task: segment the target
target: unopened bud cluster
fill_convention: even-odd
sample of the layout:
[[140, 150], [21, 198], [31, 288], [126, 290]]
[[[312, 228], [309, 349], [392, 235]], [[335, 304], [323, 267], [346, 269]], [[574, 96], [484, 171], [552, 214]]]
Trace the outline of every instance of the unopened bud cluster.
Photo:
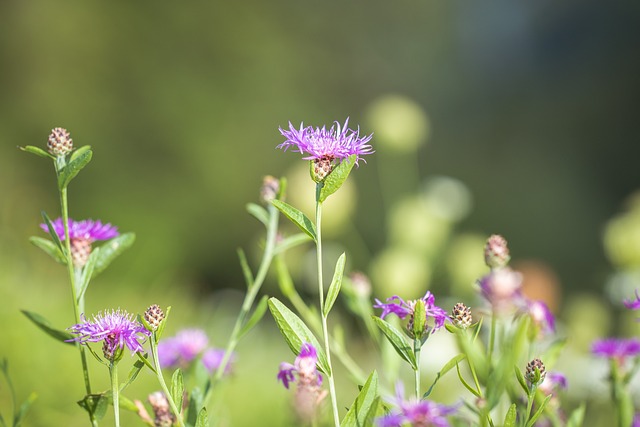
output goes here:
[[148, 396], [148, 400], [152, 407], [154, 414], [154, 427], [172, 427], [175, 421], [175, 418], [171, 412], [169, 403], [164, 393], [159, 391], [153, 393]]
[[58, 127], [53, 129], [48, 138], [47, 146], [49, 153], [57, 157], [60, 156], [64, 156], [73, 150], [73, 142], [68, 131], [63, 128]]
[[546, 369], [543, 363], [539, 358], [535, 358], [527, 364], [525, 372], [525, 377], [529, 383], [539, 385], [544, 381], [546, 374]]
[[161, 308], [157, 304], [153, 304], [146, 310], [144, 314], [144, 318], [146, 322], [152, 331], [156, 331], [160, 324], [165, 317], [165, 315]]
[[316, 182], [321, 182], [332, 172], [333, 168], [333, 158], [329, 157], [324, 157], [317, 159], [312, 160], [312, 179]]
[[469, 307], [462, 303], [456, 303], [452, 310], [451, 319], [455, 326], [462, 329], [466, 329], [470, 326], [472, 322], [472, 318], [471, 311]]
[[485, 261], [486, 265], [493, 269], [505, 267], [509, 263], [510, 257], [507, 241], [501, 235], [491, 235], [488, 239], [485, 245], [484, 252]]
[[275, 200], [280, 190], [280, 181], [276, 178], [272, 176], [268, 175], [263, 178], [263, 183], [260, 190], [260, 199], [265, 203], [269, 203], [273, 200]]

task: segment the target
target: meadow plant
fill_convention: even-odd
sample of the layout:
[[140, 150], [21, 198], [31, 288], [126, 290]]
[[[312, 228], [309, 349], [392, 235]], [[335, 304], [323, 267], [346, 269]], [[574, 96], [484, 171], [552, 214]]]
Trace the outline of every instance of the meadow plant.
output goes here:
[[[424, 286], [418, 299], [401, 292], [378, 295], [369, 278], [360, 272], [347, 272], [347, 253], [328, 261], [335, 266], [330, 282], [323, 275], [327, 257], [323, 250], [322, 219], [324, 202], [341, 188], [356, 166], [375, 153], [371, 144], [374, 135], [361, 135], [359, 128], [349, 128], [349, 119], [329, 126], [292, 125], [278, 130], [286, 140], [276, 147], [302, 154], [302, 160], [309, 162], [310, 177], [315, 186], [315, 216], [312, 218], [285, 201], [287, 181], [267, 175], [260, 188], [260, 202], [247, 204], [247, 211], [266, 228], [262, 254], [255, 274], [243, 250], [237, 251], [247, 290], [224, 349], [211, 346], [206, 330], [198, 327], [182, 328], [174, 336], [163, 336], [172, 308], [150, 303], [137, 314], [107, 306], [95, 316], [84, 313], [90, 282], [135, 241], [132, 233], [122, 233], [114, 226], [99, 220], [72, 221], [69, 215], [68, 185], [89, 162], [94, 152], [87, 146], [75, 148], [69, 132], [62, 128], [53, 129], [44, 149], [28, 145], [23, 150], [53, 161], [60, 201], [60, 216], [53, 221], [44, 211], [41, 227], [50, 238], [32, 237], [31, 242], [67, 268], [74, 321], [70, 327], [55, 328], [44, 316], [30, 311], [23, 312], [37, 326], [58, 341], [76, 346], [79, 356], [85, 395], [77, 402], [88, 416], [89, 425], [98, 426], [111, 405], [116, 426], [120, 425], [120, 408], [138, 413], [141, 425], [204, 427], [209, 425], [211, 399], [223, 379], [234, 370], [242, 370], [242, 354], [236, 352], [240, 341], [269, 311], [294, 357], [293, 363], [283, 362], [274, 368], [274, 388], [277, 381], [292, 391], [293, 417], [299, 425], [402, 427], [505, 426], [531, 427], [535, 425], [580, 427], [584, 419], [585, 405], [566, 412], [561, 405], [560, 393], [569, 386], [563, 373], [552, 370], [566, 341], [558, 336], [554, 315], [544, 302], [528, 298], [523, 290], [523, 275], [509, 265], [511, 257], [507, 241], [500, 235], [490, 235], [481, 254], [489, 271], [477, 280], [474, 291], [481, 302], [473, 309], [461, 300], [445, 310], [444, 305], [436, 305], [436, 295]], [[610, 360], [611, 395], [617, 409], [618, 426], [633, 425], [635, 413], [628, 383], [638, 367], [640, 341], [608, 338], [593, 343], [592, 354]], [[310, 243], [314, 244], [318, 302], [309, 303], [301, 295], [287, 267], [287, 250]], [[374, 355], [365, 363], [353, 354], [337, 316], [330, 316], [339, 297], [354, 316]], [[128, 399], [128, 388], [145, 369], [155, 376], [159, 390], [153, 390], [143, 399]], [[462, 391], [452, 402], [436, 402], [435, 391], [449, 372], [455, 372]], [[109, 369], [110, 390], [94, 390], [88, 368], [88, 354]], [[430, 339], [437, 334], [450, 334], [458, 352], [443, 365], [434, 355], [440, 350]], [[260, 294], [267, 277], [276, 277], [283, 299]], [[135, 362], [124, 382], [119, 381], [118, 365], [127, 354]], [[298, 233], [288, 235], [279, 229], [281, 214], [297, 227]], [[426, 362], [439, 371], [427, 388], [423, 383]], [[32, 399], [17, 410], [13, 426], [19, 425]], [[352, 381], [352, 387], [338, 388], [336, 377], [343, 374]], [[349, 396], [354, 402], [345, 408], [339, 405], [338, 393]], [[629, 309], [640, 309], [640, 296], [624, 302]], [[408, 377], [412, 377], [411, 397], [404, 398]], [[444, 295], [437, 298], [439, 304], [447, 300]]]

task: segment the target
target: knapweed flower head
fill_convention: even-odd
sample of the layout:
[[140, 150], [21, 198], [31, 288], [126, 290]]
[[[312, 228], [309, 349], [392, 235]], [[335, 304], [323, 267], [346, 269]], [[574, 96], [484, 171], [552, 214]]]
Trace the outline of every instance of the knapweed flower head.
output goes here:
[[544, 302], [537, 300], [527, 300], [527, 311], [534, 323], [542, 334], [546, 334], [555, 332], [555, 319], [549, 308]]
[[378, 427], [401, 427], [405, 426], [420, 427], [449, 427], [449, 423], [447, 417], [456, 412], [457, 408], [438, 404], [428, 400], [413, 400], [405, 401], [402, 387], [399, 384], [396, 388], [396, 405], [400, 411], [393, 411], [386, 415], [377, 419], [376, 422]]
[[64, 156], [72, 151], [73, 147], [73, 141], [70, 136], [70, 133], [66, 129], [59, 127], [55, 127], [51, 132], [48, 138], [47, 145], [48, 150], [50, 154], [57, 157]]
[[153, 422], [155, 427], [170, 427], [174, 425], [175, 417], [171, 412], [170, 405], [166, 396], [162, 391], [157, 391], [152, 393], [148, 396], [148, 400], [152, 407], [154, 414], [154, 418]]
[[[158, 344], [158, 355], [160, 366], [167, 369], [182, 368], [186, 368], [197, 359], [200, 358], [206, 369], [210, 372], [216, 370], [222, 361], [224, 354], [224, 350], [208, 347], [209, 340], [205, 332], [202, 329], [192, 328], [180, 330], [175, 336], [163, 339]], [[231, 365], [229, 363], [225, 369], [225, 372], [229, 372]]]
[[141, 343], [151, 334], [143, 325], [133, 319], [133, 315], [119, 309], [101, 312], [93, 317], [92, 320], [87, 320], [83, 313], [81, 317], [82, 322], [67, 329], [72, 333], [79, 336], [69, 341], [74, 341], [84, 344], [91, 342], [103, 342], [103, 354], [108, 360], [117, 361], [121, 355], [125, 346], [133, 353], [144, 351]]
[[146, 325], [152, 331], [157, 330], [160, 324], [164, 319], [165, 315], [159, 305], [153, 304], [147, 308], [147, 309], [144, 313], [144, 318]]
[[503, 313], [512, 309], [522, 307], [525, 302], [521, 292], [523, 278], [521, 273], [515, 271], [505, 266], [504, 268], [494, 269], [488, 274], [481, 278], [478, 283], [482, 295], [492, 306], [493, 310], [499, 313]]
[[[100, 221], [87, 220], [79, 221], [68, 220], [69, 235], [73, 264], [78, 267], [84, 266], [88, 259], [92, 249], [92, 243], [101, 240], [108, 240], [118, 236], [117, 227], [111, 225], [110, 223], [104, 224]], [[65, 240], [64, 224], [62, 218], [58, 218], [52, 222], [53, 229], [61, 241]], [[48, 226], [44, 223], [39, 225], [44, 231], [48, 232]]]
[[592, 343], [591, 351], [594, 355], [608, 358], [614, 361], [620, 365], [624, 364], [629, 358], [632, 358], [640, 354], [640, 340], [634, 338], [630, 339], [614, 338], [609, 338], [605, 339], [597, 340]]
[[456, 303], [452, 309], [451, 320], [456, 327], [463, 329], [467, 329], [472, 324], [472, 320], [471, 309], [462, 303]]
[[510, 259], [509, 248], [508, 250], [507, 242], [501, 235], [492, 235], [487, 239], [484, 250], [485, 264], [491, 268], [498, 268], [505, 267], [508, 263]]
[[[208, 348], [202, 355], [202, 362], [206, 369], [211, 373], [216, 372], [219, 367], [222, 363], [225, 354], [225, 350], [214, 348]], [[235, 356], [232, 354], [229, 360], [224, 369], [224, 373], [230, 373]]]
[[[407, 326], [407, 331], [412, 338], [420, 339], [428, 333], [433, 333], [442, 327], [448, 318], [447, 312], [441, 308], [435, 305], [435, 296], [428, 290], [425, 295], [419, 299], [406, 301], [396, 295], [386, 299], [387, 303], [383, 303], [377, 299], [373, 307], [383, 309], [380, 319], [384, 319], [388, 314], [394, 314], [403, 319], [409, 316], [409, 322]], [[433, 325], [428, 325], [430, 320]]]
[[294, 364], [283, 362], [280, 365], [277, 379], [281, 381], [287, 390], [290, 383], [296, 382], [297, 386], [296, 390], [294, 407], [297, 414], [300, 419], [306, 422], [314, 419], [317, 409], [324, 398], [327, 394], [326, 390], [322, 390], [322, 376], [317, 369], [317, 349], [311, 344], [307, 343], [303, 343], [301, 347], [300, 352], [296, 358]]
[[363, 155], [373, 154], [372, 146], [368, 144], [373, 135], [361, 137], [359, 133], [359, 127], [356, 131], [348, 128], [348, 117], [343, 125], [336, 121], [329, 130], [324, 126], [320, 128], [315, 128], [301, 124], [299, 129], [295, 128], [289, 121], [289, 130], [279, 128], [280, 133], [287, 139], [276, 147], [286, 150], [293, 146], [294, 152], [309, 154], [304, 159], [314, 161], [314, 180], [321, 181], [332, 171], [335, 160], [340, 161], [353, 155], [356, 156], [356, 165]]
[[546, 369], [544, 364], [539, 358], [535, 358], [528, 363], [525, 370], [525, 377], [527, 381], [531, 384], [539, 385], [543, 382], [546, 376]]

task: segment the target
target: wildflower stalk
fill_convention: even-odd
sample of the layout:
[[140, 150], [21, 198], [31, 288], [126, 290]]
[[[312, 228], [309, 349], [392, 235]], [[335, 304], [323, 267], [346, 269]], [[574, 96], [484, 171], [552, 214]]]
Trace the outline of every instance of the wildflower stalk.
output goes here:
[[532, 384], [529, 391], [527, 398], [527, 402], [526, 417], [527, 422], [524, 424], [527, 426], [530, 424], [528, 423], [531, 418], [531, 413], [536, 394], [537, 388], [537, 384]]
[[118, 383], [117, 362], [111, 361], [109, 366], [111, 386], [112, 392], [112, 399], [114, 411], [115, 423], [115, 427], [120, 427], [119, 410], [119, 388]]
[[322, 250], [321, 225], [322, 203], [320, 200], [320, 192], [324, 183], [318, 183], [316, 187], [316, 240], [317, 266], [319, 297], [319, 303], [322, 322], [322, 327], [327, 363], [331, 372], [328, 377], [334, 422], [336, 427], [340, 427], [340, 421], [338, 412], [336, 390], [333, 375], [333, 368], [331, 362], [331, 357], [329, 339], [329, 333], [327, 325], [327, 315], [325, 315], [324, 306], [325, 303], [324, 298], [323, 273]]
[[420, 355], [421, 347], [422, 343], [420, 339], [414, 338], [413, 342], [414, 346], [414, 352], [416, 360], [415, 379], [415, 396], [418, 401], [421, 399], [420, 388]]
[[173, 399], [172, 395], [164, 379], [159, 361], [158, 355], [157, 336], [157, 332], [154, 331], [150, 340], [150, 344], [152, 352], [152, 356], [156, 375], [162, 390], [164, 393], [167, 400], [172, 411], [176, 417], [176, 422], [179, 427], [185, 427], [185, 425], [180, 408], [179, 409]]
[[[68, 203], [67, 188], [65, 187], [59, 190], [61, 209], [61, 214], [65, 237], [64, 241], [65, 247], [65, 257], [70, 281], [75, 323], [81, 323], [80, 315], [84, 309], [84, 296], [82, 295], [78, 299], [76, 281], [77, 277], [71, 253], [71, 246], [69, 232], [69, 226]], [[91, 396], [92, 392], [85, 349], [83, 345], [77, 345], [80, 355], [83, 372], [83, 377], [85, 386], [86, 394]], [[97, 427], [98, 423], [92, 410], [87, 407], [87, 409], [92, 426]], [[59, 157], [56, 161], [56, 173], [58, 174], [62, 167]]]

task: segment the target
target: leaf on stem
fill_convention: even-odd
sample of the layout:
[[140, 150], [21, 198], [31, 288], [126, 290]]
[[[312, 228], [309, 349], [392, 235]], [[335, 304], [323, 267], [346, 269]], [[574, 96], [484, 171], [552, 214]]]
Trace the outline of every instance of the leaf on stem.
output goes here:
[[530, 393], [530, 391], [525, 379], [521, 371], [518, 367], [519, 366], [514, 366], [514, 368], [515, 374], [520, 385], [524, 391], [527, 395], [527, 397]]
[[157, 331], [154, 334], [153, 339], [154, 339], [156, 344], [157, 344], [161, 337], [165, 328], [171, 310], [171, 306], [168, 306], [165, 311], [165, 316], [163, 320], [158, 327]]
[[268, 303], [268, 296], [264, 295], [256, 307], [248, 321], [245, 324], [240, 331], [238, 336], [238, 340], [240, 339], [247, 333], [261, 320], [265, 313], [267, 309]]
[[35, 236], [33, 236], [28, 239], [32, 244], [42, 250], [50, 256], [57, 262], [62, 264], [66, 264], [66, 260], [63, 253], [60, 249], [55, 243], [50, 240]]
[[37, 398], [37, 394], [33, 391], [26, 400], [21, 404], [19, 409], [14, 416], [14, 422], [13, 427], [18, 427], [21, 425], [24, 418], [28, 410], [33, 403]]
[[[540, 405], [539, 407], [532, 417], [527, 421], [526, 426], [527, 427], [533, 427], [538, 418], [541, 416], [547, 404], [552, 397], [552, 395], [551, 394], [546, 396], [546, 397]], [[628, 419], [629, 423], [631, 423], [632, 419]], [[633, 411], [631, 414], [631, 418], [633, 418]], [[629, 424], [622, 424], [625, 425], [631, 425]]]
[[261, 222], [263, 225], [268, 226], [269, 220], [269, 214], [265, 208], [257, 204], [253, 203], [246, 204], [246, 209], [250, 215], [251, 215]]
[[147, 354], [143, 354], [139, 351], [135, 353], [139, 360], [135, 363], [137, 364], [138, 362], [141, 363], [149, 368], [153, 372], [157, 375], [157, 372], [155, 368], [148, 359], [148, 355]]
[[343, 427], [358, 427], [367, 425], [371, 425], [377, 411], [380, 400], [378, 396], [378, 379], [377, 372], [374, 370], [370, 375], [360, 391], [354, 402], [349, 409], [340, 425]]
[[323, 349], [316, 338], [313, 334], [300, 318], [277, 299], [272, 297], [268, 302], [269, 308], [276, 323], [285, 340], [294, 354], [298, 355], [300, 351], [302, 344], [307, 343], [311, 344], [316, 348], [318, 359], [318, 368], [327, 375], [332, 376], [328, 363], [327, 358]]
[[208, 416], [206, 408], [203, 407], [199, 412], [197, 418], [196, 422], [195, 427], [208, 427], [209, 425]]
[[572, 412], [567, 421], [566, 427], [578, 427], [582, 426], [586, 407], [584, 403], [577, 408]]
[[75, 342], [68, 340], [72, 340], [75, 338], [72, 334], [65, 331], [56, 329], [52, 327], [50, 322], [42, 316], [36, 313], [25, 310], [21, 310], [23, 314], [37, 326], [46, 333], [55, 339], [66, 344], [75, 345]]
[[177, 408], [180, 411], [183, 405], [184, 389], [184, 380], [181, 369], [176, 369], [172, 376], [170, 394], [171, 392], [171, 397]]
[[415, 355], [411, 346], [408, 345], [403, 335], [393, 326], [377, 316], [372, 316], [372, 318], [396, 351], [402, 358], [410, 364], [413, 370], [417, 370], [417, 363]]
[[516, 405], [515, 403], [510, 406], [509, 410], [508, 410], [503, 423], [504, 427], [515, 427], [516, 423], [517, 413], [516, 409]]
[[108, 406], [109, 398], [105, 393], [98, 394], [91, 394], [87, 395], [81, 400], [77, 402], [78, 405], [94, 416], [96, 420], [102, 419], [106, 413]]
[[96, 264], [101, 252], [101, 248], [95, 248], [91, 253], [86, 263], [82, 269], [82, 273], [80, 277], [80, 283], [75, 283], [78, 288], [76, 293], [77, 297], [77, 304], [81, 301], [87, 289], [92, 276], [95, 269]]
[[128, 232], [120, 235], [108, 241], [101, 246], [100, 247], [100, 255], [97, 259], [93, 273], [93, 277], [95, 277], [109, 266], [110, 263], [125, 250], [131, 246], [135, 240], [135, 234]]
[[465, 388], [475, 396], [478, 398], [482, 397], [480, 392], [469, 385], [463, 377], [460, 371], [459, 365], [460, 364], [456, 363], [456, 366], [458, 377], [461, 382]]
[[45, 158], [49, 158], [53, 160], [55, 160], [55, 156], [52, 155], [46, 151], [38, 147], [34, 146], [28, 146], [30, 145], [23, 147], [19, 146], [18, 148], [23, 151], [31, 153], [39, 156]]
[[345, 253], [342, 253], [337, 262], [331, 284], [329, 288], [324, 306], [323, 315], [327, 317], [332, 307], [336, 300], [341, 288], [345, 265], [346, 259]]
[[88, 164], [92, 157], [92, 151], [88, 145], [77, 150], [71, 156], [69, 162], [58, 172], [58, 185], [60, 190], [65, 189], [74, 177]]
[[[127, 381], [120, 386], [119, 391], [121, 392], [125, 390], [137, 377], [141, 370], [145, 365], [145, 364], [146, 363], [141, 360], [137, 360], [134, 364], [128, 375]], [[142, 357], [144, 356], [139, 356]]]
[[318, 198], [318, 202], [324, 202], [329, 196], [337, 191], [341, 187], [348, 177], [355, 163], [356, 155], [352, 155], [347, 158], [343, 159], [324, 180]]
[[297, 209], [290, 205], [286, 203], [279, 200], [273, 200], [272, 204], [281, 212], [295, 224], [314, 241], [316, 241], [316, 231], [315, 226], [311, 220], [303, 213]]
[[52, 222], [46, 213], [46, 212], [42, 211], [41, 214], [46, 225], [50, 236], [51, 236], [52, 240], [61, 252], [63, 254], [65, 254], [65, 251], [59, 236], [56, 232]]
[[251, 288], [254, 282], [253, 274], [248, 264], [246, 256], [242, 249], [237, 249], [239, 260], [247, 288]]
[[274, 254], [279, 254], [284, 252], [292, 248], [307, 242], [309, 241], [309, 236], [304, 233], [297, 233], [297, 234], [290, 236], [279, 242], [276, 246], [274, 250]]
[[438, 372], [434, 381], [427, 391], [423, 396], [423, 398], [427, 398], [431, 393], [437, 382], [449, 371], [455, 366], [466, 358], [466, 354], [459, 354], [454, 357], [445, 364], [439, 372]]

